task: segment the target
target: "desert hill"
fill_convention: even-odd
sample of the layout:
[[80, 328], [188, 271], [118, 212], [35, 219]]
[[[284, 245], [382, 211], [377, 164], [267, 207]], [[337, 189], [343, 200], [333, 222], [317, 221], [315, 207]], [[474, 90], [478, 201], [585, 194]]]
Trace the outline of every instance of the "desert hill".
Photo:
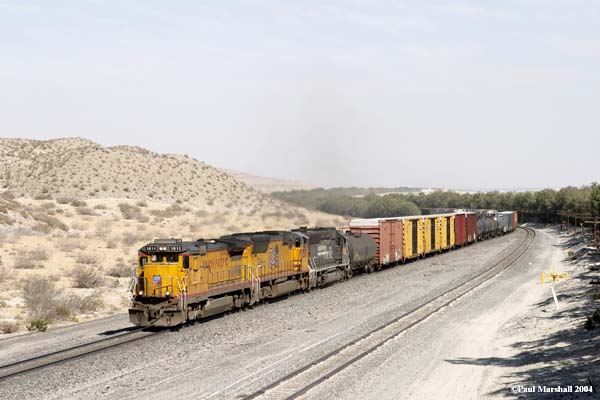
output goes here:
[[126, 146], [104, 147], [89, 140], [76, 138], [43, 141], [16, 139], [0, 139], [0, 183], [8, 190], [21, 197], [64, 197], [81, 199], [92, 198], [114, 198], [148, 200], [185, 204], [210, 210], [227, 209], [232, 212], [246, 213], [257, 207], [283, 207], [280, 202], [263, 195], [230, 175], [199, 161], [184, 155], [158, 154], [139, 147]]

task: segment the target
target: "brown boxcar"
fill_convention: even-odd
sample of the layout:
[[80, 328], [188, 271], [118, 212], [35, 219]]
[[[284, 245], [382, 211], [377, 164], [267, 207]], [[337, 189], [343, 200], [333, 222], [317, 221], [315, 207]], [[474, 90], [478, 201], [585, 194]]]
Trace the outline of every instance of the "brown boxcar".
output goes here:
[[477, 240], [477, 214], [474, 212], [469, 212], [465, 214], [466, 218], [466, 238], [468, 244]]
[[374, 218], [370, 219], [355, 219], [350, 222], [350, 230], [355, 233], [359, 232], [368, 234], [374, 239], [377, 244], [376, 260], [379, 265], [385, 265], [399, 262], [402, 258], [403, 228], [403, 222], [401, 219], [389, 218]]
[[455, 216], [455, 222], [454, 226], [455, 232], [455, 242], [456, 246], [461, 246], [465, 244], [467, 240], [466, 213], [456, 213]]
[[517, 227], [518, 221], [518, 215], [516, 211], [513, 214], [513, 222], [512, 227], [514, 231]]

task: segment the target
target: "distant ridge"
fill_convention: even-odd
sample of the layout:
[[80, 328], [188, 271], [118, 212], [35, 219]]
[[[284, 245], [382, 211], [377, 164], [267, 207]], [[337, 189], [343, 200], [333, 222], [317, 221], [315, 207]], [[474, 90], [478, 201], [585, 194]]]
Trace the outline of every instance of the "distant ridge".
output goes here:
[[290, 180], [266, 177], [254, 175], [234, 170], [221, 168], [221, 170], [232, 176], [239, 181], [244, 183], [258, 191], [265, 193], [269, 193], [281, 191], [306, 190], [315, 189], [317, 186], [307, 182], [296, 180]]

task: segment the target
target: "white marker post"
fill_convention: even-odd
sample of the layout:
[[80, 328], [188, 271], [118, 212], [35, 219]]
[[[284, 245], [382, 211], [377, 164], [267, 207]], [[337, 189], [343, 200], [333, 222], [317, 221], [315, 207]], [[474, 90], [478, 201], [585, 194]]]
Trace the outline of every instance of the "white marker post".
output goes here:
[[559, 304], [558, 302], [556, 293], [553, 285], [552, 284], [551, 288], [554, 300], [556, 307], [557, 310], [559, 310]]

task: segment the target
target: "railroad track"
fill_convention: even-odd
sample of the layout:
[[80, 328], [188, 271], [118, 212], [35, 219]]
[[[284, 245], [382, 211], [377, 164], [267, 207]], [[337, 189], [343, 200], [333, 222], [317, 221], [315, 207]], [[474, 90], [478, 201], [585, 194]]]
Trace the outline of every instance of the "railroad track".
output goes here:
[[152, 331], [145, 328], [136, 328], [136, 329], [119, 334], [54, 352], [48, 353], [0, 366], [0, 381], [30, 371], [56, 364], [113, 347], [139, 340], [156, 334], [163, 331]]
[[344, 345], [303, 367], [294, 371], [280, 379], [247, 396], [243, 397], [247, 400], [254, 399], [293, 399], [300, 398], [312, 389], [326, 381], [373, 352], [385, 344], [455, 301], [471, 292], [511, 266], [521, 258], [532, 245], [536, 235], [535, 230], [525, 227], [518, 227], [526, 231], [527, 235], [516, 249], [504, 257], [494, 262], [491, 267], [479, 273], [465, 282], [461, 283], [437, 296], [430, 301], [415, 308], [386, 323], [349, 343]]

